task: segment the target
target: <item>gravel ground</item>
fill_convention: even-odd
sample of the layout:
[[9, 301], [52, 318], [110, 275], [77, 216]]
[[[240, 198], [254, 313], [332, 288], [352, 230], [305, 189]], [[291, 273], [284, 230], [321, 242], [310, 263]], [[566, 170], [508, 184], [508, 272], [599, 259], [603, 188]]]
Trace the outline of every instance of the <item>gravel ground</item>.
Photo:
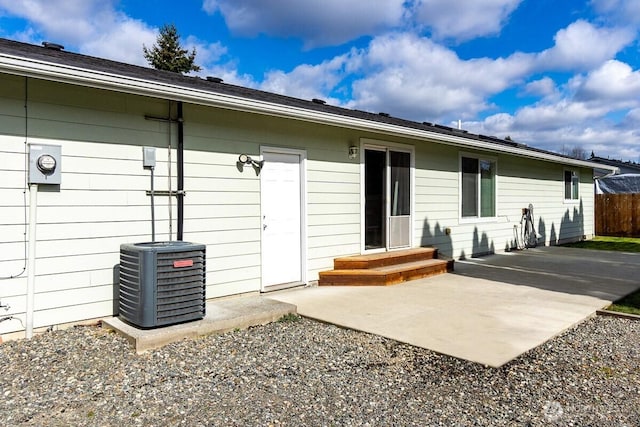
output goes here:
[[481, 426], [640, 426], [640, 322], [600, 317], [590, 319], [497, 370], [382, 338], [304, 319], [296, 318], [260, 327], [176, 343], [138, 357], [120, 336], [98, 327], [79, 327], [40, 335], [31, 340], [12, 341], [0, 345], [0, 421], [1, 425], [72, 426], [92, 425], [101, 426], [265, 426], [404, 425]]

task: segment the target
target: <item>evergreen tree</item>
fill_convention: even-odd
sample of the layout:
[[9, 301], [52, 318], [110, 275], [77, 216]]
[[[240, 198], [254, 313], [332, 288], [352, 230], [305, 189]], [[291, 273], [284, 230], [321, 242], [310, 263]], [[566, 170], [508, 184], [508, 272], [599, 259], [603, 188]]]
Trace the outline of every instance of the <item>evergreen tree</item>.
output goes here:
[[161, 26], [155, 45], [150, 49], [143, 45], [143, 49], [144, 55], [148, 63], [155, 69], [169, 71], [183, 74], [193, 71], [200, 71], [201, 67], [195, 64], [196, 49], [194, 48], [190, 53], [180, 45], [178, 32], [174, 24], [169, 24]]

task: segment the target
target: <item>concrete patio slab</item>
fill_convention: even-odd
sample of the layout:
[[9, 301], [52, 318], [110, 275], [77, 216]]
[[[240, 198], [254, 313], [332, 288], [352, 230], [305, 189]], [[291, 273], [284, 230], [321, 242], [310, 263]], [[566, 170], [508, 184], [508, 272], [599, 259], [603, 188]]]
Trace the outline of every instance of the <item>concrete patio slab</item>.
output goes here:
[[345, 327], [375, 334], [456, 357], [495, 367], [499, 367], [585, 319], [614, 300], [640, 288], [640, 254], [633, 254], [555, 247], [544, 247], [457, 262], [453, 273], [386, 287], [312, 287], [269, 294], [268, 298], [296, 305], [298, 314]]
[[154, 329], [141, 329], [130, 325], [115, 317], [103, 319], [103, 326], [116, 331], [127, 339], [138, 353], [161, 347], [170, 343], [182, 340], [182, 339], [227, 332], [236, 329], [243, 329], [253, 326], [262, 325], [275, 321], [288, 314], [295, 313], [296, 309], [295, 305], [255, 295], [224, 299], [207, 301], [205, 319]]

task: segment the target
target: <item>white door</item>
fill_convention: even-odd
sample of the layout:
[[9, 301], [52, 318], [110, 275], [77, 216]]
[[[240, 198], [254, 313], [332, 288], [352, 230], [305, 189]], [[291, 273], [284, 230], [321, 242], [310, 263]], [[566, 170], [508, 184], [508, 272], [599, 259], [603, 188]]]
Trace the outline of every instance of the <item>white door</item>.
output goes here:
[[304, 186], [303, 177], [304, 153], [291, 150], [274, 151], [263, 149], [262, 156], [264, 163], [260, 173], [261, 179], [262, 251], [262, 291], [283, 287], [299, 285], [304, 282]]

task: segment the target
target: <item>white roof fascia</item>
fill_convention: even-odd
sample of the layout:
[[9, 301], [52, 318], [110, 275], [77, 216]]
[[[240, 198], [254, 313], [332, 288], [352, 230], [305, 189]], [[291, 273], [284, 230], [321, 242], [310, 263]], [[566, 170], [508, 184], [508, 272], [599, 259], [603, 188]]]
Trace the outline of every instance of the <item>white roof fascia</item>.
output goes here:
[[550, 153], [542, 153], [517, 147], [501, 146], [487, 141], [477, 140], [429, 131], [312, 110], [195, 89], [188, 89], [180, 86], [97, 71], [9, 55], [0, 54], [0, 70], [12, 74], [95, 88], [185, 102], [202, 105], [300, 120], [365, 131], [379, 132], [384, 134], [463, 147], [472, 149], [502, 153], [579, 167], [618, 170], [614, 167], [576, 159], [571, 159]]

